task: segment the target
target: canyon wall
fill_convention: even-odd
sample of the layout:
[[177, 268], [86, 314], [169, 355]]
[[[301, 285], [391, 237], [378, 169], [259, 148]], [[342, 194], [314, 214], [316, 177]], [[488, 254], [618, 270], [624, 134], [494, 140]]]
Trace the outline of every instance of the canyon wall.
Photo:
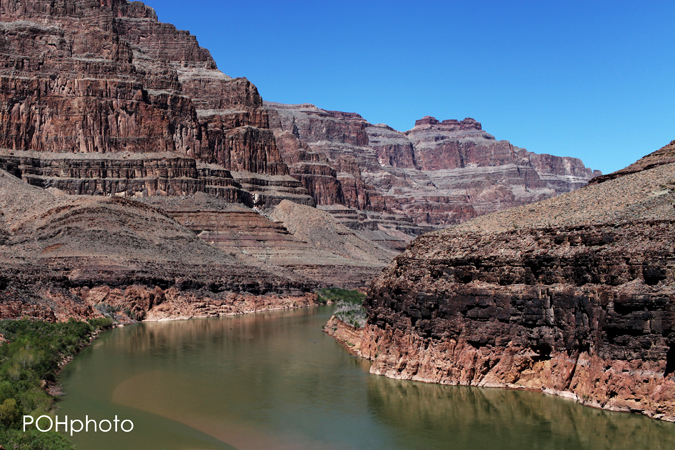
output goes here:
[[414, 128], [404, 134], [382, 124], [372, 125], [357, 114], [323, 110], [310, 104], [288, 105], [266, 102], [270, 117], [270, 126], [274, 130], [282, 157], [287, 162], [291, 174], [299, 178], [320, 206], [338, 204], [371, 213], [384, 212], [411, 219], [417, 225], [436, 227], [460, 223], [480, 215], [541, 200], [582, 187], [593, 177], [601, 174], [585, 167], [579, 159], [532, 153], [513, 146], [507, 141], [498, 141], [484, 130], [474, 119], [440, 121], [430, 116], [417, 121]]
[[[675, 421], [675, 202], [675, 164], [671, 162], [673, 143], [637, 163], [634, 168], [560, 197], [483, 216], [452, 228], [420, 236], [373, 283], [365, 304], [369, 319], [358, 344], [359, 354], [372, 360], [371, 372], [397, 378], [447, 384], [534, 389], [569, 397], [588, 405], [615, 410], [640, 412], [655, 418]], [[348, 332], [330, 331], [354, 339]]]
[[[356, 237], [352, 231], [336, 231], [343, 239], [329, 250], [305, 242], [261, 213], [287, 201], [312, 207], [316, 202], [299, 180], [290, 176], [269, 126], [268, 112], [255, 86], [244, 78], [233, 79], [218, 70], [211, 56], [190, 33], [160, 22], [153, 9], [139, 2], [120, 0], [0, 0], [0, 169], [30, 185], [47, 190], [44, 202], [52, 207], [41, 217], [23, 217], [22, 228], [3, 231], [3, 249], [8, 255], [17, 250], [26, 257], [8, 273], [0, 292], [22, 305], [3, 310], [3, 317], [40, 314], [44, 308], [60, 317], [84, 317], [70, 303], [85, 305], [102, 296], [87, 296], [78, 283], [93, 289], [104, 288], [114, 290], [115, 307], [129, 306], [137, 318], [146, 316], [154, 302], [135, 309], [134, 294], [124, 294], [138, 284], [141, 291], [176, 289], [172, 299], [184, 299], [187, 306], [205, 298], [216, 302], [230, 294], [256, 297], [268, 295], [301, 296], [327, 283], [348, 287], [363, 286], [389, 262], [394, 253]], [[1, 193], [11, 199], [17, 195], [15, 208], [30, 208], [39, 192], [8, 181]], [[177, 228], [185, 241], [180, 254], [160, 252], [164, 241], [171, 241]], [[35, 228], [40, 221], [59, 241], [23, 249], [22, 241], [50, 242]], [[77, 218], [87, 217], [94, 231], [86, 231], [85, 222], [65, 223], [60, 210]], [[298, 215], [335, 222], [327, 213], [311, 209]], [[132, 243], [158, 246], [139, 259]], [[343, 252], [353, 239], [362, 241], [362, 254]], [[33, 289], [32, 279], [48, 280], [49, 289]], [[69, 273], [88, 273], [85, 281], [75, 283]], [[138, 210], [163, 216], [148, 222]], [[9, 204], [0, 211], [5, 217], [14, 214]], [[130, 225], [135, 229], [130, 237], [121, 231]], [[123, 197], [145, 202], [151, 209], [141, 203], [123, 202]], [[90, 240], [85, 246], [78, 233], [86, 234]], [[54, 290], [59, 291], [63, 301], [51, 298]], [[203, 258], [204, 244], [214, 254]], [[118, 221], [110, 209], [120, 208]], [[60, 198], [63, 193], [76, 196], [72, 199]], [[119, 249], [109, 247], [118, 238]], [[232, 282], [216, 281], [230, 277]]]
[[[244, 78], [233, 79], [219, 71], [208, 50], [200, 47], [195, 37], [170, 25], [159, 22], [153, 9], [138, 2], [129, 3], [124, 0], [64, 0], [48, 3], [37, 0], [1, 0], [0, 8], [0, 159], [6, 161], [16, 151], [38, 152], [37, 159], [53, 159], [52, 153], [60, 154], [61, 171], [51, 173], [52, 178], [64, 177], [63, 172], [69, 172], [69, 178], [83, 177], [90, 186], [102, 177], [100, 173], [78, 173], [65, 167], [90, 164], [84, 155], [122, 153], [142, 158], [144, 154], [175, 153], [173, 158], [194, 159], [204, 164], [216, 164], [221, 170], [247, 173], [244, 189], [252, 197], [258, 194], [261, 204], [274, 204], [289, 196], [282, 193], [277, 199], [275, 186], [280, 185], [287, 191], [291, 188], [294, 200], [308, 204], [315, 204], [304, 188], [289, 177], [268, 124], [268, 116], [256, 87]], [[73, 180], [55, 181], [69, 193], [116, 194], [130, 191], [123, 181], [114, 180], [102, 181], [107, 187], [73, 188]], [[151, 191], [161, 194], [167, 190], [152, 188], [152, 184], [176, 184], [153, 174], [154, 182], [149, 181], [136, 192]], [[201, 191], [215, 193], [219, 190], [204, 188], [211, 180], [203, 180], [188, 187], [169, 190], [179, 192]], [[233, 201], [242, 201], [242, 193], [225, 190], [226, 197]], [[26, 177], [35, 183], [35, 177]]]

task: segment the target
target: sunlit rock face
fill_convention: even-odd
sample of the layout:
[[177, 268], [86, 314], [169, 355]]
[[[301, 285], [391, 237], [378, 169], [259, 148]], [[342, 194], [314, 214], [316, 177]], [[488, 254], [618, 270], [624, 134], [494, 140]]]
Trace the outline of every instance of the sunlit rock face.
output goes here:
[[[174, 157], [190, 158], [205, 164], [215, 164], [222, 170], [255, 174], [247, 177], [264, 180], [242, 187], [252, 198], [256, 192], [268, 203], [278, 203], [287, 195], [275, 196], [278, 189], [269, 188], [278, 184], [287, 192], [292, 186], [296, 201], [307, 204], [315, 203], [300, 184], [287, 181], [288, 171], [279, 154], [272, 131], [268, 128], [268, 116], [256, 87], [244, 78], [233, 79], [218, 70], [208, 50], [201, 48], [192, 34], [159, 21], [153, 9], [139, 2], [68, 0], [49, 2], [33, 0], [1, 0], [0, 8], [0, 159], [14, 151], [40, 152], [37, 158], [49, 158], [48, 153], [71, 154], [60, 160], [64, 172], [73, 173], [63, 165], [88, 164], [78, 160], [81, 155], [120, 153], [136, 155], [166, 153], [175, 153]], [[178, 194], [193, 191], [195, 185], [234, 186], [230, 181], [200, 180], [197, 173], [189, 175], [191, 187], [172, 189]], [[147, 188], [131, 190], [103, 172], [103, 178], [111, 178], [103, 194], [137, 194]], [[222, 194], [235, 201], [245, 201], [247, 196], [231, 188]], [[59, 178], [53, 171], [47, 178]]]
[[582, 187], [599, 172], [586, 168], [579, 159], [532, 153], [513, 146], [507, 141], [498, 141], [482, 129], [481, 124], [473, 119], [439, 121], [431, 116], [418, 120], [412, 130], [401, 133], [384, 124], [372, 125], [357, 114], [323, 110], [311, 104], [291, 105], [265, 103], [270, 112], [270, 126], [274, 131], [280, 151], [292, 174], [300, 179], [319, 205], [339, 204], [357, 210], [392, 213], [408, 218], [418, 225], [437, 227], [459, 223], [483, 214], [544, 199]]
[[392, 377], [437, 383], [534, 389], [571, 397], [590, 405], [614, 410], [635, 411], [666, 420], [675, 420], [675, 277], [673, 266], [675, 234], [675, 168], [671, 144], [618, 172], [581, 189], [536, 203], [486, 215], [460, 225], [418, 237], [372, 284], [366, 303], [368, 322], [358, 346], [361, 354], [373, 361], [372, 372]]

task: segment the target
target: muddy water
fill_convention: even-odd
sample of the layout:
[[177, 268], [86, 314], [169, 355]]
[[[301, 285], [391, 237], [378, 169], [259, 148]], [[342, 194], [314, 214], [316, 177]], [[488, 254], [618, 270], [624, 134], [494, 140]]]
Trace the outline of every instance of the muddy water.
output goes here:
[[131, 419], [135, 426], [133, 432], [79, 433], [72, 438], [79, 450], [134, 449], [152, 450], [215, 449], [452, 449], [675, 449], [675, 426], [634, 415], [601, 411], [582, 407], [570, 401], [537, 393], [432, 385], [392, 380], [368, 374], [368, 364], [352, 357], [320, 330], [331, 314], [329, 306], [290, 312], [270, 313], [230, 318], [142, 324], [107, 332], [69, 364], [61, 377], [65, 395], [58, 413], [60, 417], [104, 419]]

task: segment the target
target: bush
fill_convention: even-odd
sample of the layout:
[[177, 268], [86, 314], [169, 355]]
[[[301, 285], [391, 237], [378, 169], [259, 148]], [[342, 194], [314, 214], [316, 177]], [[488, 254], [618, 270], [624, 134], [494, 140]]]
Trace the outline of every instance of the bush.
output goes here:
[[88, 322], [92, 327], [99, 329], [111, 329], [114, 323], [113, 319], [109, 317], [105, 317], [103, 318], [89, 319]]
[[19, 421], [21, 415], [15, 399], [11, 398], [12, 399], [6, 399], [0, 406], [0, 421], [4, 426], [9, 427], [16, 425]]
[[367, 321], [366, 309], [363, 306], [344, 302], [338, 302], [338, 306], [335, 311], [334, 316], [341, 321], [356, 328], [363, 328]]
[[325, 303], [329, 302], [338, 303], [338, 302], [362, 305], [367, 295], [361, 293], [356, 290], [348, 290], [335, 287], [328, 288], [322, 289], [318, 292], [320, 302]]
[[61, 360], [75, 355], [90, 339], [93, 332], [97, 329], [103, 329], [112, 327], [112, 319], [91, 319], [89, 323], [76, 321], [72, 319], [65, 323], [56, 324], [44, 322], [24, 320], [12, 321], [0, 321], [0, 333], [9, 341], [0, 345], [0, 442], [5, 448], [43, 450], [72, 449], [72, 445], [57, 432], [41, 433], [37, 431], [22, 433], [20, 419], [24, 415], [36, 415], [49, 414], [54, 406], [54, 400], [42, 388], [43, 380], [55, 383]]
[[18, 429], [0, 429], [0, 440], [3, 444], [5, 449], [26, 450], [73, 450], [74, 448], [67, 438], [59, 433], [53, 432], [42, 433], [35, 429], [27, 430], [25, 433]]
[[356, 328], [361, 328], [365, 326], [367, 319], [366, 311], [363, 305], [366, 295], [354, 290], [348, 290], [335, 287], [319, 290], [319, 300], [325, 299], [324, 303], [330, 301], [335, 303], [337, 307], [334, 312], [334, 316], [341, 321]]

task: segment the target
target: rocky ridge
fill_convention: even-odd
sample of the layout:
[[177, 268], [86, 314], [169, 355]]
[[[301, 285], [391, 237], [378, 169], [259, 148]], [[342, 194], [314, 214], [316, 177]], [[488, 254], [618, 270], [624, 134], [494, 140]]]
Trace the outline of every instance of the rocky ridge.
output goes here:
[[371, 214], [380, 213], [396, 214], [424, 228], [409, 231], [419, 234], [429, 228], [460, 223], [476, 216], [544, 199], [582, 187], [593, 177], [601, 173], [585, 167], [579, 159], [535, 154], [513, 146], [507, 141], [498, 141], [484, 130], [474, 119], [440, 121], [430, 116], [417, 121], [413, 129], [402, 134], [383, 124], [372, 125], [357, 114], [323, 110], [311, 104], [291, 105], [265, 102], [281, 155], [288, 165], [291, 174], [300, 179], [319, 205], [341, 205]]
[[79, 319], [99, 316], [103, 310], [111, 310], [140, 320], [165, 310], [167, 317], [213, 315], [236, 312], [259, 305], [282, 305], [305, 304], [314, 302], [317, 283], [290, 271], [255, 260], [244, 262], [209, 245], [192, 232], [175, 221], [162, 210], [125, 199], [85, 196], [71, 196], [54, 189], [46, 190], [31, 186], [0, 170], [0, 256], [3, 262], [0, 272], [0, 318], [34, 317], [49, 320], [65, 320], [72, 316]]
[[277, 267], [281, 274], [286, 271], [311, 281], [317, 286], [332, 285], [354, 288], [364, 286], [384, 268], [396, 254], [356, 235], [354, 231], [343, 226], [331, 216], [315, 208], [285, 200], [275, 207], [268, 209], [267, 213], [231, 204], [204, 194], [178, 198], [152, 197], [141, 199], [144, 203], [159, 207], [175, 220], [191, 230], [204, 241], [233, 257], [248, 264], [263, 263], [271, 267]]
[[372, 284], [366, 303], [369, 322], [358, 338], [334, 325], [327, 331], [358, 341], [359, 354], [373, 361], [370, 372], [397, 378], [449, 384], [540, 390], [573, 398], [587, 405], [614, 410], [640, 412], [654, 418], [675, 421], [675, 249], [673, 245], [675, 234], [675, 163], [668, 161], [669, 146], [642, 159], [650, 163], [556, 198], [483, 216], [463, 224], [417, 238]]

